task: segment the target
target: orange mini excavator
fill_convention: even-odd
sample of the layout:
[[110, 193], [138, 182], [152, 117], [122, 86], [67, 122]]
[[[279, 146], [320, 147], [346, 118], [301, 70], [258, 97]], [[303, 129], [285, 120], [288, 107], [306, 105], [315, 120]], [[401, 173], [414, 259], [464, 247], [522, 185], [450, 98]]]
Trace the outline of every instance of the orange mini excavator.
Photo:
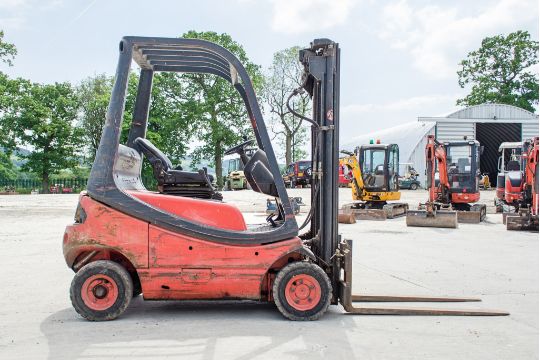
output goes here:
[[428, 135], [426, 147], [426, 171], [428, 179], [427, 188], [429, 192], [429, 198], [427, 202], [419, 205], [419, 210], [408, 210], [406, 221], [408, 226], [457, 228], [458, 222], [469, 223], [478, 223], [484, 220], [486, 213], [486, 206], [482, 204], [474, 204], [480, 200], [479, 185], [479, 168], [481, 147], [477, 140], [469, 141], [465, 139], [463, 141], [439, 143], [433, 135]]
[[523, 148], [522, 162], [523, 164], [523, 178], [520, 184], [520, 195], [514, 203], [516, 209], [516, 213], [503, 213], [503, 218], [508, 230], [529, 230], [538, 231], [539, 227], [539, 177], [538, 179], [539, 171], [538, 161], [539, 155], [539, 138], [536, 137], [532, 140], [525, 141]]
[[[196, 39], [141, 37], [125, 37], [120, 41], [117, 71], [101, 140], [89, 178], [86, 192], [81, 193], [73, 224], [67, 226], [63, 239], [63, 251], [66, 263], [75, 273], [70, 290], [71, 301], [77, 312], [89, 321], [110, 320], [122, 315], [133, 297], [142, 293], [145, 300], [213, 300], [234, 299], [273, 302], [285, 318], [293, 320], [314, 320], [320, 318], [331, 304], [342, 304], [346, 312], [358, 314], [413, 315], [504, 315], [508, 313], [495, 311], [416, 308], [354, 307], [352, 302], [438, 302], [479, 301], [471, 298], [440, 298], [358, 295], [352, 295], [352, 241], [342, 239], [338, 234], [338, 162], [340, 49], [337, 43], [327, 39], [316, 39], [298, 54], [304, 70], [300, 87], [289, 98], [305, 91], [313, 100], [313, 117], [299, 117], [311, 124], [312, 144], [311, 209], [303, 226], [298, 226], [251, 81], [245, 68], [231, 52], [213, 43]], [[255, 137], [224, 152], [240, 154], [246, 179], [252, 190], [276, 199], [277, 211], [261, 225], [247, 225], [238, 208], [223, 201], [212, 185], [205, 171], [189, 172], [173, 168], [169, 159], [146, 138], [153, 74], [159, 72], [200, 73], [221, 78], [235, 88], [243, 102]], [[120, 143], [126, 93], [131, 65], [134, 60], [140, 68], [139, 84], [127, 143]], [[143, 157], [151, 163], [158, 185], [157, 192], [147, 190], [140, 179]]]

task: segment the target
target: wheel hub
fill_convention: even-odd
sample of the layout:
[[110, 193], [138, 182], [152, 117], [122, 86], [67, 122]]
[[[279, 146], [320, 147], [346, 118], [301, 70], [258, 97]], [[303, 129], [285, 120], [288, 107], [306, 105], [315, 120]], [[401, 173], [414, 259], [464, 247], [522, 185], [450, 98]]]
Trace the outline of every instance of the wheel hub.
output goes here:
[[81, 291], [81, 296], [86, 306], [93, 310], [101, 311], [110, 308], [117, 300], [119, 292], [116, 282], [109, 276], [101, 274], [97, 274], [89, 277], [83, 284]]
[[301, 311], [305, 311], [313, 309], [320, 302], [321, 296], [321, 287], [317, 280], [312, 276], [305, 274], [300, 274], [292, 277], [286, 285], [285, 294], [286, 299], [290, 306]]

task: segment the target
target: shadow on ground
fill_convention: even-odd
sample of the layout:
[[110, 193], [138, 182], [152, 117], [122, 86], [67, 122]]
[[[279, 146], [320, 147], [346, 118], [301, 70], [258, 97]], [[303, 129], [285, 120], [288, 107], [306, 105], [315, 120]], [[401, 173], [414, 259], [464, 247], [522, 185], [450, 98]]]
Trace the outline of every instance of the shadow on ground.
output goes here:
[[356, 326], [352, 317], [343, 315], [340, 308], [333, 306], [321, 320], [313, 322], [292, 322], [283, 318], [274, 305], [249, 302], [222, 302], [218, 303], [196, 302], [146, 302], [139, 296], [132, 303], [126, 312], [117, 320], [106, 322], [89, 322], [83, 319], [71, 308], [56, 312], [44, 320], [40, 327], [49, 344], [49, 359], [78, 358], [96, 359], [105, 357], [124, 358], [148, 358], [155, 359], [163, 357], [209, 359], [233, 358], [238, 359], [268, 358], [283, 359], [287, 358], [336, 359], [350, 359], [355, 357], [346, 332]]

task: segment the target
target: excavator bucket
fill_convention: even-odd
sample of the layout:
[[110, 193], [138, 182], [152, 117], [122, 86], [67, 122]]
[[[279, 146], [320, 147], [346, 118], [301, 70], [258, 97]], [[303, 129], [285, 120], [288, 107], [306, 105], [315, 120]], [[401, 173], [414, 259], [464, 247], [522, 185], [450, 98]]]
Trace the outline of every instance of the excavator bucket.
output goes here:
[[538, 216], [533, 216], [529, 214], [517, 213], [513, 213], [505, 215], [505, 222], [507, 230], [525, 231], [529, 230], [530, 231], [539, 231], [539, 221]]
[[457, 211], [458, 221], [460, 223], [465, 223], [476, 224], [484, 221], [487, 212], [487, 208], [485, 204], [475, 204], [471, 206], [469, 211]]
[[458, 227], [458, 212], [454, 211], [440, 210], [435, 210], [431, 212], [426, 210], [407, 210], [406, 221], [407, 226], [422, 227], [456, 228]]
[[391, 219], [402, 216], [406, 214], [408, 209], [408, 203], [392, 203], [386, 204], [381, 208], [372, 208], [364, 207], [362, 201], [357, 203], [349, 203], [342, 206], [341, 213], [345, 214], [352, 213], [357, 220], [384, 220]]
[[510, 314], [507, 312], [495, 310], [471, 309], [444, 309], [417, 307], [408, 308], [404, 307], [393, 308], [387, 307], [363, 307], [354, 306], [353, 303], [399, 302], [414, 303], [447, 303], [470, 302], [480, 302], [482, 299], [474, 298], [446, 297], [403, 296], [395, 296], [387, 295], [383, 296], [373, 295], [352, 295], [352, 240], [346, 240], [340, 244], [340, 253], [342, 256], [343, 278], [340, 283], [340, 301], [346, 312], [350, 314], [365, 315], [418, 315], [441, 316], [505, 316]]

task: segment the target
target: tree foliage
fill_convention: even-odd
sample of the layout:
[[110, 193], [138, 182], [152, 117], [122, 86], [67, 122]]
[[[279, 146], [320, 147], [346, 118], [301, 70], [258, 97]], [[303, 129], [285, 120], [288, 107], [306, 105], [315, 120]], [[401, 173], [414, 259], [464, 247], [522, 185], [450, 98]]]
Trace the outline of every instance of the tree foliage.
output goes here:
[[459, 77], [459, 85], [463, 88], [467, 85], [472, 85], [470, 94], [464, 98], [457, 101], [458, 105], [470, 106], [485, 103], [499, 103], [513, 105], [534, 112], [534, 105], [538, 105], [539, 87], [538, 76], [534, 69], [538, 62], [539, 43], [530, 39], [530, 34], [526, 31], [517, 31], [506, 36], [500, 35], [485, 38], [478, 50], [469, 53], [466, 59], [460, 63], [461, 69], [457, 72]]
[[78, 100], [73, 87], [68, 83], [57, 83], [49, 85], [44, 85], [32, 83], [26, 80], [18, 79], [19, 93], [11, 107], [9, 112], [2, 117], [2, 122], [12, 130], [13, 141], [17, 146], [32, 149], [28, 154], [20, 156], [27, 161], [22, 166], [22, 171], [29, 171], [37, 174], [42, 178], [44, 192], [48, 192], [50, 175], [63, 169], [72, 167], [77, 164], [77, 152], [80, 147], [80, 132], [74, 125], [77, 116]]
[[17, 50], [14, 44], [8, 43], [3, 40], [4, 36], [4, 31], [0, 29], [0, 61], [4, 62], [10, 66], [12, 66], [12, 61], [15, 57], [17, 53]]
[[[181, 103], [183, 112], [186, 120], [193, 124], [195, 138], [200, 145], [196, 145], [192, 153], [193, 165], [204, 160], [211, 161], [215, 167], [218, 185], [222, 186], [222, 159], [224, 150], [243, 141], [243, 137], [248, 135], [250, 127], [250, 121], [243, 101], [234, 87], [225, 80], [216, 76], [207, 74], [183, 74], [179, 75], [182, 86], [181, 92], [177, 93], [177, 100]], [[260, 71], [260, 67], [249, 60], [243, 47], [227, 34], [220, 34], [213, 32], [200, 32], [190, 31], [182, 36], [188, 38], [194, 38], [207, 40], [221, 45], [237, 56], [247, 70], [256, 91], [262, 89], [262, 75]]]
[[3, 180], [12, 180], [16, 179], [17, 175], [16, 169], [15, 168], [9, 156], [5, 153], [1, 151], [0, 152], [0, 179]]
[[94, 160], [96, 152], [100, 142], [103, 127], [105, 122], [105, 118], [111, 94], [113, 78], [104, 74], [100, 74], [86, 79], [82, 81], [76, 90], [80, 106], [79, 125], [82, 131], [83, 138], [89, 150], [89, 158], [90, 164]]
[[[298, 60], [299, 47], [293, 47], [279, 51], [274, 54], [273, 62], [265, 79], [263, 97], [270, 110], [271, 120], [270, 124], [272, 132], [278, 137], [280, 145], [284, 148], [285, 163], [288, 164], [305, 156], [304, 146], [306, 141], [307, 130], [300, 119], [294, 116], [287, 108], [287, 100], [292, 92], [301, 86], [301, 76], [303, 70]], [[290, 104], [293, 109], [302, 115], [306, 115], [310, 109], [310, 102], [307, 94], [304, 94], [291, 98]]]

